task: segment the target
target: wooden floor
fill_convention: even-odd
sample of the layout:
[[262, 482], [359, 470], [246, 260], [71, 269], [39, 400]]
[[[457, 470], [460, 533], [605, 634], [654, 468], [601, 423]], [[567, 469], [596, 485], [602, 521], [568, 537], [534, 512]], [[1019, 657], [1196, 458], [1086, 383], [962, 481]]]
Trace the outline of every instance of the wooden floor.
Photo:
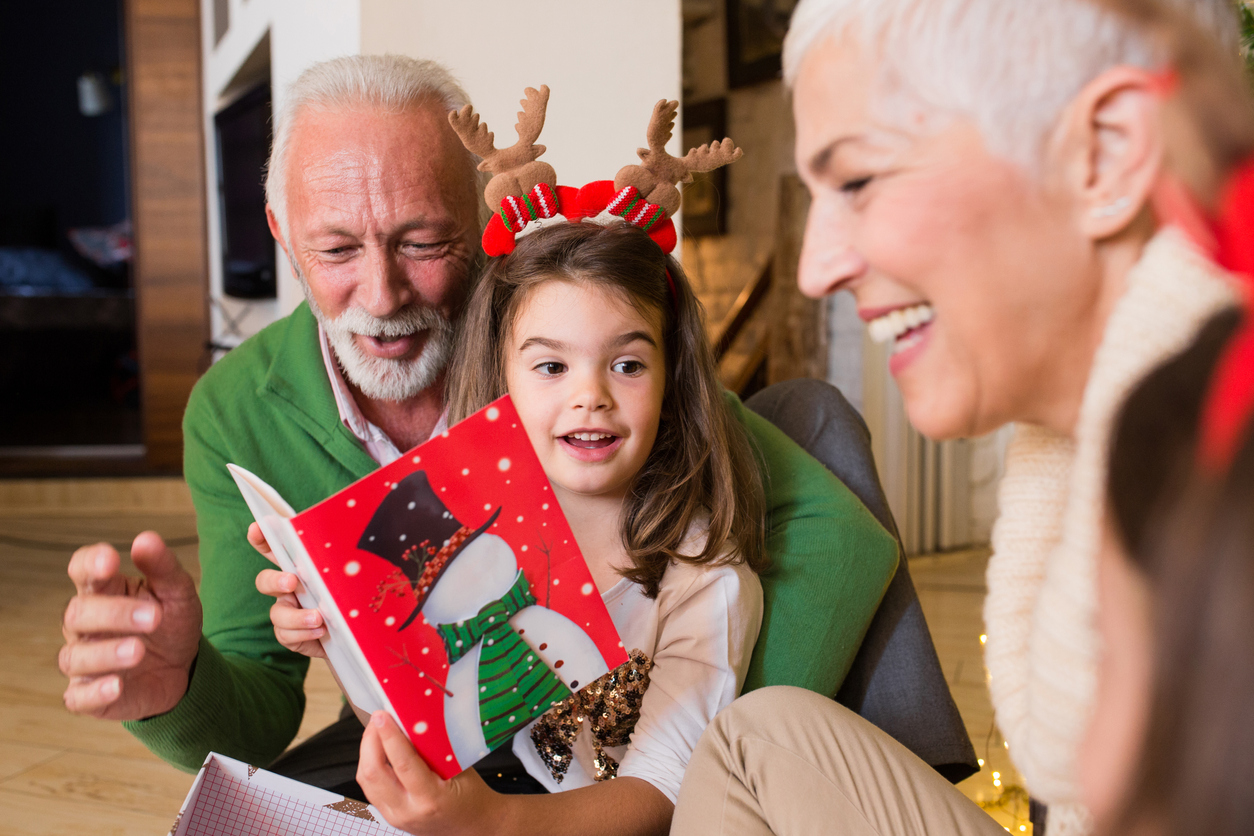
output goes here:
[[[0, 507], [0, 704], [0, 836], [54, 834], [166, 834], [191, 783], [191, 777], [158, 761], [116, 723], [76, 717], [65, 711], [60, 698], [65, 682], [57, 667], [61, 611], [74, 590], [64, 571], [74, 544], [103, 540], [125, 544], [138, 532], [150, 528], [173, 540], [194, 537], [193, 516], [168, 504], [161, 513], [142, 514], [83, 501], [92, 514]], [[983, 772], [959, 786], [969, 797], [988, 806], [992, 814], [1012, 832], [1027, 831], [1026, 802], [992, 722], [980, 655], [981, 609], [986, 551], [914, 559], [911, 569], [949, 681], [979, 753], [988, 763]], [[316, 662], [306, 683], [310, 702], [298, 741], [333, 720], [339, 709], [338, 690], [322, 662]], [[188, 570], [198, 571], [195, 545], [176, 549]]]

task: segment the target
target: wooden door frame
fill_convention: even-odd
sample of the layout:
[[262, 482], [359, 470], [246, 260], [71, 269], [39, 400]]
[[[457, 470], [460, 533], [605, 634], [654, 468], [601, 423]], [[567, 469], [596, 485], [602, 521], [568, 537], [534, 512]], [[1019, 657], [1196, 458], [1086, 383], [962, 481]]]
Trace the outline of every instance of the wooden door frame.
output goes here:
[[191, 389], [211, 361], [207, 346], [209, 333], [205, 147], [202, 99], [202, 32], [198, 0], [125, 0], [132, 184], [132, 215], [135, 232], [134, 266], [145, 470], [156, 474], [182, 471], [182, 417]]

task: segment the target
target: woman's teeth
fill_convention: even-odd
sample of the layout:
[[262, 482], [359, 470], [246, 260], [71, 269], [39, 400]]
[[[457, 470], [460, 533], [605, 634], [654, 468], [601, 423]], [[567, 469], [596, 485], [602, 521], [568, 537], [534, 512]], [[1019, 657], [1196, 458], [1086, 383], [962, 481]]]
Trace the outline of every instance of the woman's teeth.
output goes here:
[[[870, 321], [868, 325], [868, 332], [873, 341], [882, 343], [898, 340], [912, 330], [932, 321], [935, 316], [934, 309], [928, 304], [924, 303], [909, 308], [899, 309]], [[917, 340], [917, 335], [911, 335], [913, 339], [900, 341], [894, 348], [899, 351], [909, 347]]]
[[598, 441], [605, 439], [613, 438], [612, 434], [600, 433], [574, 433], [576, 434], [571, 434], [567, 437], [585, 441]]

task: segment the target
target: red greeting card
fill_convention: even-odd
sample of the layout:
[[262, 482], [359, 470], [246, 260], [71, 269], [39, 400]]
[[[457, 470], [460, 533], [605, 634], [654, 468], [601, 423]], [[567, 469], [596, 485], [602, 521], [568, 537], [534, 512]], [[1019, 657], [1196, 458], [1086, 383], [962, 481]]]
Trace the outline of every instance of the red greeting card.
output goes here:
[[320, 609], [328, 626], [323, 646], [351, 701], [364, 710], [387, 709], [434, 771], [446, 778], [473, 764], [549, 708], [628, 660], [622, 644], [508, 395], [391, 463], [298, 515], [261, 479], [234, 465], [228, 466], [283, 568], [299, 575], [305, 588], [301, 606]]

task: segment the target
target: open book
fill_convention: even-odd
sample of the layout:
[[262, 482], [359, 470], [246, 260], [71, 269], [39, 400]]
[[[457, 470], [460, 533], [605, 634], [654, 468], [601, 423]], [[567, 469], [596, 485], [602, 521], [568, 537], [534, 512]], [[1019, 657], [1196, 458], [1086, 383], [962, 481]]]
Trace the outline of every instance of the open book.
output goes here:
[[508, 395], [384, 467], [299, 514], [261, 478], [233, 464], [227, 465], [282, 568], [301, 578], [300, 605], [321, 610], [327, 627], [322, 646], [349, 699], [363, 711], [387, 710], [437, 775], [447, 778], [469, 767], [548, 709], [628, 660], [624, 648]]

